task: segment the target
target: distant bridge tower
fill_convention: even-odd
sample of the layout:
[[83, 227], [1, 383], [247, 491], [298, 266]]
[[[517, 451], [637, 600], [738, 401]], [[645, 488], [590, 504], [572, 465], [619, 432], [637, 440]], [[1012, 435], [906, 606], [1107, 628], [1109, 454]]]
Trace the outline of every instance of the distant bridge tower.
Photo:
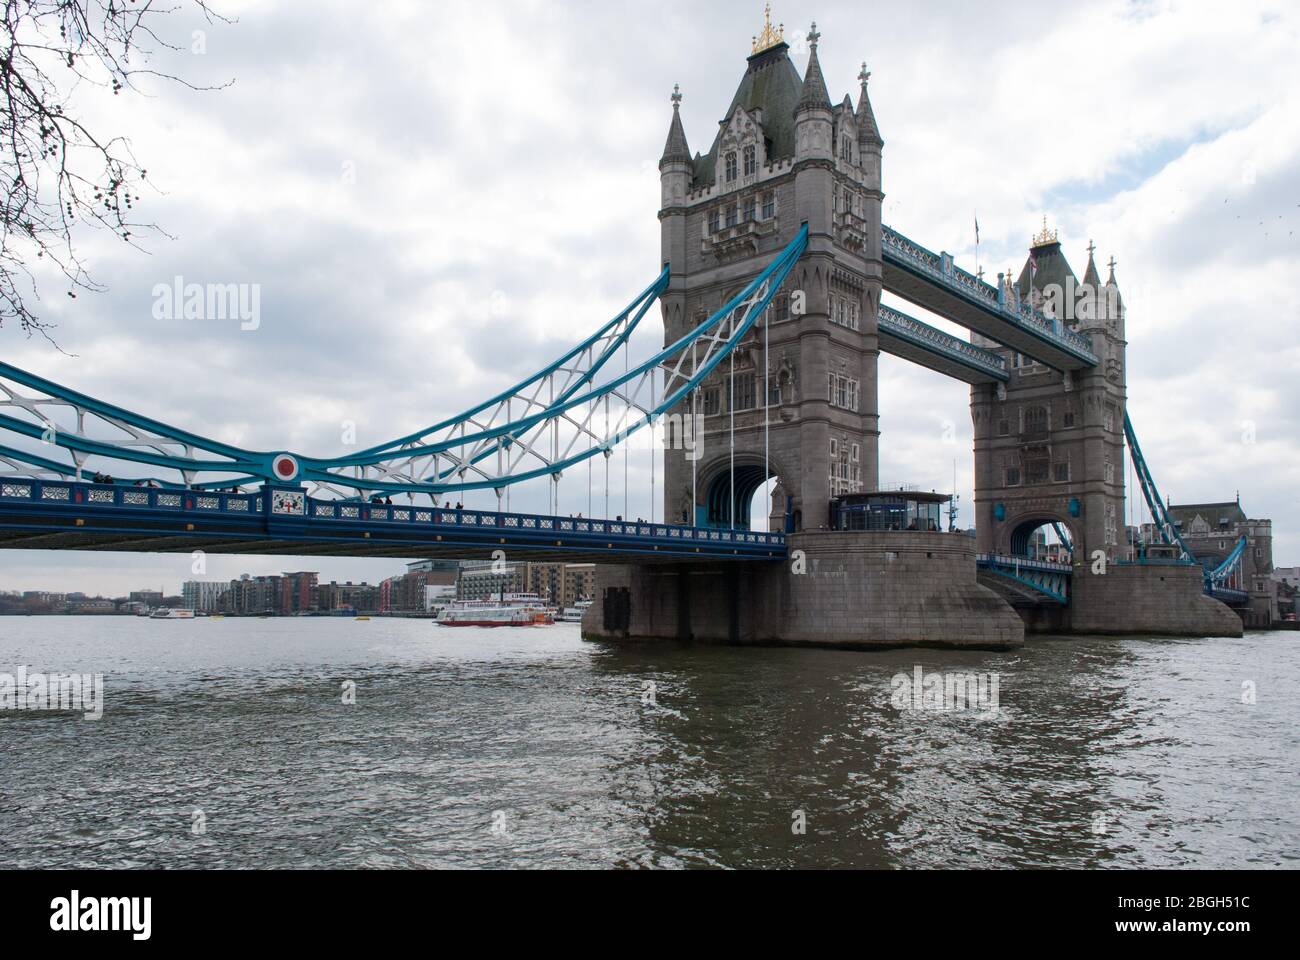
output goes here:
[[866, 65], [856, 112], [849, 96], [833, 106], [818, 62], [816, 25], [809, 34], [810, 58], [803, 78], [792, 62], [782, 32], [768, 21], [754, 45], [746, 70], [707, 155], [690, 154], [679, 111], [681, 95], [674, 91], [672, 122], [660, 166], [662, 185], [662, 258], [670, 265], [671, 283], [663, 301], [666, 344], [675, 341], [731, 298], [808, 223], [810, 247], [768, 311], [769, 328], [757, 325], [743, 346], [676, 413], [686, 418], [703, 417], [702, 447], [697, 454], [669, 436], [665, 456], [665, 518], [670, 521], [748, 528], [751, 497], [775, 476], [771, 524], [813, 529], [826, 525], [832, 495], [875, 489], [878, 477], [877, 335], [876, 314], [881, 292], [881, 139], [867, 93]]
[[[976, 336], [975, 343], [1003, 353], [1013, 374], [1006, 386], [974, 385], [971, 402], [975, 443], [975, 492], [979, 551], [1022, 556], [1028, 555], [1035, 530], [1054, 523], [1070, 533], [1076, 561], [1088, 560], [1100, 549], [1111, 561], [1128, 557], [1125, 517], [1124, 420], [1126, 407], [1125, 312], [1114, 274], [1114, 260], [1108, 282], [1101, 283], [1090, 243], [1086, 276], [1080, 285], [1062, 252], [1056, 232], [1048, 232], [1045, 220], [1043, 231], [1034, 238], [1027, 264], [1007, 295], [1031, 301], [1049, 316], [1090, 338], [1098, 366], [1069, 374], [1054, 370]], [[1011, 284], [1009, 276], [1000, 275], [1000, 283]]]

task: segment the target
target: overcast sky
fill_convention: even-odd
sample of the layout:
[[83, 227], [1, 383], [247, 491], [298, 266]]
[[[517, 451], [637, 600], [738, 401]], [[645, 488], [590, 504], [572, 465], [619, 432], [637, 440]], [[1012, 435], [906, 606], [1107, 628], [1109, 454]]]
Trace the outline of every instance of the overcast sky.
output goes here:
[[[234, 83], [218, 93], [150, 83], [145, 97], [84, 94], [82, 108], [103, 129], [128, 135], [158, 192], [144, 194], [144, 213], [175, 237], [150, 239], [146, 255], [108, 237], [82, 239], [91, 270], [108, 292], [68, 300], [58, 282], [45, 286], [43, 310], [67, 356], [9, 326], [0, 331], [0, 355], [10, 362], [135, 411], [245, 447], [326, 455], [340, 450], [342, 423], [352, 420], [364, 447], [453, 414], [540, 367], [616, 313], [659, 269], [658, 161], [668, 127], [672, 84], [681, 83], [683, 120], [692, 150], [707, 151], [763, 19], [761, 2], [371, 3], [214, 0], [237, 23], [205, 27], [177, 17], [171, 36], [187, 50], [157, 62], [196, 84]], [[809, 20], [823, 33], [819, 53], [833, 100], [858, 93], [857, 72], [865, 59], [885, 147], [885, 222], [975, 268], [973, 217], [982, 225], [981, 263], [991, 272], [1023, 264], [1029, 239], [1046, 215], [1080, 276], [1092, 238], [1100, 263], [1114, 254], [1128, 311], [1129, 408], [1159, 486], [1177, 502], [1241, 498], [1248, 515], [1274, 519], [1278, 564], [1300, 564], [1300, 348], [1297, 300], [1285, 290], [1300, 277], [1300, 8], [1289, 2], [902, 3], [776, 3], [801, 71]], [[963, 523], [971, 522], [971, 431], [967, 387], [890, 357], [881, 357], [881, 479], [949, 489], [956, 462]], [[0, 589], [79, 589], [117, 594], [151, 585], [175, 592], [190, 575], [189, 557], [0, 552]], [[153, 319], [152, 288], [178, 275], [188, 282], [260, 284], [262, 324]], [[377, 580], [403, 569], [399, 561], [209, 558], [208, 579], [313, 568], [327, 579]], [[649, 514], [649, 454], [634, 455], [631, 514]], [[561, 512], [587, 511], [585, 470], [562, 487]], [[644, 356], [662, 335], [657, 321], [639, 343]]]

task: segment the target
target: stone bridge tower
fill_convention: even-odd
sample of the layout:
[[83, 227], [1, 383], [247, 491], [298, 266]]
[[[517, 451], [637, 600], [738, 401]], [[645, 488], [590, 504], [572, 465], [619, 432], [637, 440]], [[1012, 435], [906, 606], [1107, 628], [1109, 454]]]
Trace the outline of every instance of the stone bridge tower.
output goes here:
[[660, 167], [662, 255], [672, 274], [663, 302], [665, 343], [672, 343], [719, 308], [769, 264], [807, 222], [810, 232], [809, 247], [768, 311], [766, 331], [759, 323], [733, 358], [724, 361], [694, 397], [675, 412], [686, 418], [703, 416], [702, 445], [690, 452], [669, 441], [665, 455], [665, 519], [702, 525], [749, 528], [751, 499], [771, 476], [777, 479], [770, 520], [774, 528], [815, 529], [827, 524], [830, 497], [840, 493], [875, 490], [878, 470], [877, 317], [882, 275], [880, 240], [882, 142], [868, 96], [865, 64], [857, 109], [848, 95], [838, 105], [831, 103], [818, 59], [816, 25], [809, 34], [810, 58], [802, 77], [792, 61], [782, 33], [768, 22], [755, 42], [740, 84], [719, 125], [707, 155], [691, 154], [679, 112], [681, 95], [674, 92], [671, 125]]
[[[1100, 363], [1094, 368], [1069, 374], [1054, 370], [976, 336], [975, 342], [1006, 356], [1012, 380], [1003, 387], [984, 385], [973, 386], [971, 403], [975, 442], [975, 495], [979, 552], [1027, 556], [1034, 531], [1055, 522], [1070, 533], [1077, 562], [1091, 557], [1100, 549], [1111, 560], [1128, 558], [1125, 518], [1124, 423], [1126, 404], [1125, 311], [1114, 274], [1113, 259], [1109, 281], [1101, 283], [1090, 244], [1088, 264], [1081, 284], [1064, 256], [1056, 233], [1047, 231], [1045, 222], [1043, 232], [1034, 238], [1028, 261], [1009, 294], [1032, 303], [1088, 338]], [[1009, 273], [1000, 277], [1000, 283], [1011, 284]]]

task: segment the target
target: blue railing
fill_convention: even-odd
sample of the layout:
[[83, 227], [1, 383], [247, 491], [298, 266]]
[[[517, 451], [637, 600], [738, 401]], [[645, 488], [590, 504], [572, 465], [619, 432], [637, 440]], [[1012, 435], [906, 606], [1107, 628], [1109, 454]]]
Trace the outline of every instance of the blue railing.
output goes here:
[[976, 559], [978, 564], [985, 566], [1004, 566], [1027, 570], [1072, 574], [1073, 570], [1072, 565], [997, 554], [979, 554]]
[[1027, 305], [1019, 303], [1008, 303], [998, 289], [956, 266], [951, 256], [936, 254], [889, 227], [882, 225], [882, 252], [885, 259], [914, 270], [918, 270], [937, 281], [943, 288], [956, 293], [983, 309], [1015, 324], [1031, 334], [1054, 343], [1078, 358], [1094, 365], [1098, 363], [1089, 339]]
[[509, 513], [427, 506], [381, 504], [350, 500], [328, 500], [309, 497], [304, 491], [276, 488], [244, 493], [168, 489], [63, 481], [12, 479], [0, 481], [0, 515], [17, 504], [63, 512], [71, 508], [88, 517], [100, 509], [119, 518], [152, 510], [200, 517], [287, 522], [300, 521], [340, 528], [380, 525], [439, 534], [451, 530], [506, 536], [517, 534], [523, 537], [562, 536], [566, 543], [609, 541], [635, 541], [652, 549], [706, 551], [740, 550], [746, 553], [785, 554], [785, 534], [691, 527], [661, 523]]
[[880, 331], [888, 333], [916, 346], [987, 374], [995, 379], [1008, 380], [1009, 376], [1004, 358], [994, 352], [980, 348], [914, 318], [885, 306], [878, 308], [878, 327]]
[[977, 558], [977, 567], [1026, 587], [1056, 603], [1064, 605], [1069, 603], [1073, 570], [1072, 565], [994, 554], [979, 554]]
[[191, 490], [90, 483], [86, 482], [35, 480], [13, 478], [0, 481], [0, 502], [29, 501], [51, 506], [117, 507], [226, 514], [242, 516], [261, 515], [262, 499], [259, 493], [231, 493], [202, 490]]

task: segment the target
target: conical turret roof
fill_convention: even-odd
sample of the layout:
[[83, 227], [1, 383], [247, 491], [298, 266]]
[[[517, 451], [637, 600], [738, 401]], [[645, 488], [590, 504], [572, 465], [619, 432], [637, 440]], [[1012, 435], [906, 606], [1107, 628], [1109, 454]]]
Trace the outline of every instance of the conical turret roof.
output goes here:
[[663, 155], [660, 162], [661, 166], [670, 162], [691, 162], [692, 158], [681, 121], [679, 108], [682, 97], [679, 88], [675, 86], [672, 98], [673, 104], [673, 115]]

